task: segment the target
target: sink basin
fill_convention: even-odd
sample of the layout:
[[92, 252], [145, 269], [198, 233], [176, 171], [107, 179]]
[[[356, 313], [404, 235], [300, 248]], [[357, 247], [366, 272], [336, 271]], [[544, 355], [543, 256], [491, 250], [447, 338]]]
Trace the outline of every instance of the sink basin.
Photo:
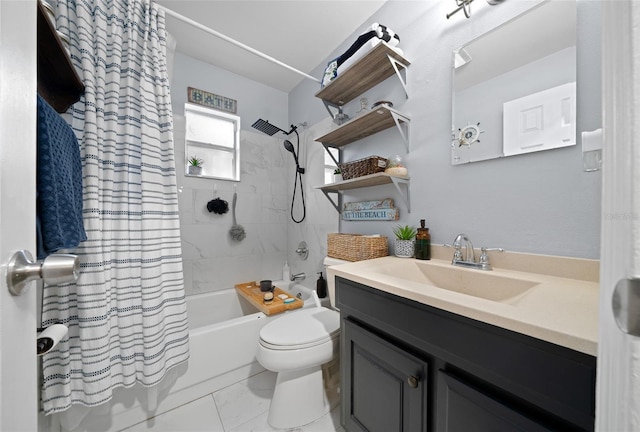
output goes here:
[[506, 302], [520, 296], [536, 286], [538, 282], [506, 276], [481, 270], [458, 267], [451, 265], [442, 265], [414, 260], [408, 260], [397, 262], [376, 270], [387, 275], [415, 282], [428, 284], [439, 288], [489, 300], [499, 302]]

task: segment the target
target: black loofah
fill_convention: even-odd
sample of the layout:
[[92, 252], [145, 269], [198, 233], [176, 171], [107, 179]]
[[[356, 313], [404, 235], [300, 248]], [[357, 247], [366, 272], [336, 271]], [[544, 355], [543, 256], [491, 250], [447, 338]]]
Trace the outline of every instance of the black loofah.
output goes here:
[[228, 212], [229, 208], [227, 201], [223, 200], [219, 198], [215, 198], [207, 203], [207, 208], [209, 212], [212, 212], [218, 214], [224, 214]]

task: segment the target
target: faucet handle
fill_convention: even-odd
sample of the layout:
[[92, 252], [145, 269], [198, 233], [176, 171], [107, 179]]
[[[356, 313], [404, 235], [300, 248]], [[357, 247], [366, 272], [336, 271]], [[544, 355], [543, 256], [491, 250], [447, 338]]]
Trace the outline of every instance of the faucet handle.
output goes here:
[[502, 252], [506, 251], [502, 248], [491, 248], [483, 247], [482, 246], [481, 251], [482, 252], [479, 259], [479, 263], [484, 264], [489, 264], [489, 255], [486, 253], [489, 251], [495, 251]]

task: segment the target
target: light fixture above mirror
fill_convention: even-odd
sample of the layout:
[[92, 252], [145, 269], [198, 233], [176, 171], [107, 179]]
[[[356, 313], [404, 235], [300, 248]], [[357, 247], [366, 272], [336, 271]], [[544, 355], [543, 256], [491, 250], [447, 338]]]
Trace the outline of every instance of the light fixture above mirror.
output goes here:
[[[450, 13], [446, 15], [447, 20], [461, 10], [463, 11], [467, 19], [471, 17], [471, 3], [475, 0], [456, 0], [456, 9]], [[489, 5], [496, 5], [500, 3], [505, 0], [486, 0]]]

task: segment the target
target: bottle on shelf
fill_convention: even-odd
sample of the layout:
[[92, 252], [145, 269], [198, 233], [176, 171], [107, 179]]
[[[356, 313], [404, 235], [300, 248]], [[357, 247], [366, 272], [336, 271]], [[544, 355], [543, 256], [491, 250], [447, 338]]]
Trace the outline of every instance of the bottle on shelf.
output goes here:
[[431, 260], [430, 236], [429, 229], [425, 227], [425, 219], [420, 219], [420, 228], [417, 229], [415, 248], [415, 255], [416, 259], [427, 260]]

